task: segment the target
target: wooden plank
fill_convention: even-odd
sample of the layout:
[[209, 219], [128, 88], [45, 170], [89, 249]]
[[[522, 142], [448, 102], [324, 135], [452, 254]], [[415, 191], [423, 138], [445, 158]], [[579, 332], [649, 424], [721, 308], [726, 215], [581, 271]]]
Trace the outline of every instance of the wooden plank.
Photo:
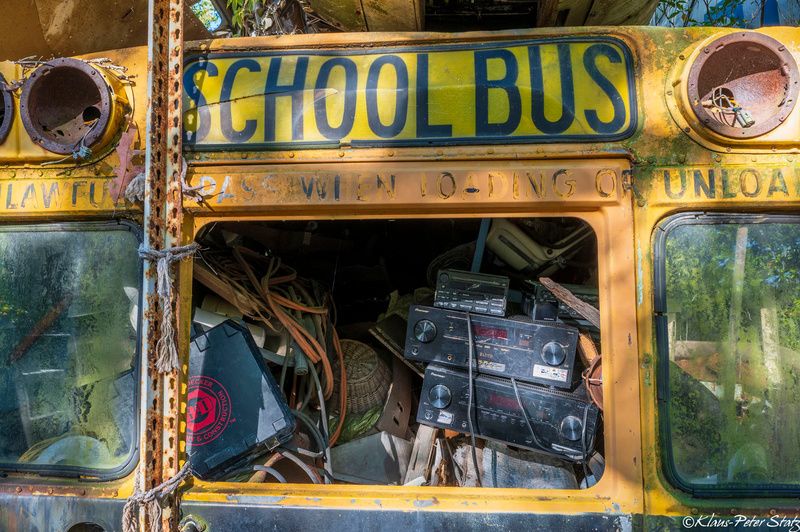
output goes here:
[[[0, 19], [0, 33], [3, 37], [3, 44], [0, 48], [0, 60], [13, 60], [32, 55], [47, 57], [69, 56], [143, 45], [147, 44], [148, 24], [148, 0], [111, 1], [107, 0], [26, 0], [9, 2]], [[207, 39], [211, 36], [186, 4], [183, 8], [183, 15], [186, 40]]]
[[430, 480], [430, 469], [434, 446], [438, 429], [424, 425], [419, 425], [416, 437], [413, 446], [410, 460], [403, 483], [406, 484], [420, 477]]
[[541, 27], [554, 26], [590, 26], [613, 25], [643, 25], [649, 22], [658, 4], [658, 0], [542, 0], [539, 6], [537, 26]]
[[309, 4], [316, 15], [320, 18], [342, 31], [351, 31], [362, 32], [368, 30], [367, 24], [362, 7], [361, 0], [310, 0]]
[[592, 0], [543, 0], [539, 7], [537, 21], [537, 26], [542, 27], [565, 26], [579, 26], [583, 25], [592, 4]]
[[658, 4], [658, 0], [593, 0], [591, 8], [584, 20], [584, 25], [588, 26], [611, 25], [643, 25], [648, 24]]
[[579, 336], [578, 351], [583, 363], [588, 368], [594, 360], [600, 355], [590, 335], [583, 332], [579, 332]]
[[423, 11], [424, 5], [422, 0], [362, 0], [365, 20], [369, 31], [419, 31], [423, 29], [424, 19]]
[[599, 310], [578, 298], [567, 289], [557, 283], [546, 277], [542, 277], [538, 280], [546, 288], [551, 291], [556, 298], [579, 314], [596, 327], [600, 329], [600, 317]]

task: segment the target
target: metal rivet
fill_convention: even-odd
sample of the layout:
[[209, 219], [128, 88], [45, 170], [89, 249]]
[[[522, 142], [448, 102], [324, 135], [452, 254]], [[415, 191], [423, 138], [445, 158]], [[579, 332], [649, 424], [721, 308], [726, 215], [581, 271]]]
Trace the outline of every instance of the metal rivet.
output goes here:
[[289, 158], [293, 158], [295, 157], [295, 153], [293, 152], [289, 152], [288, 156]]
[[341, 152], [338, 152], [338, 156], [340, 157], [344, 157], [344, 155], [345, 155], [343, 151], [339, 151]]

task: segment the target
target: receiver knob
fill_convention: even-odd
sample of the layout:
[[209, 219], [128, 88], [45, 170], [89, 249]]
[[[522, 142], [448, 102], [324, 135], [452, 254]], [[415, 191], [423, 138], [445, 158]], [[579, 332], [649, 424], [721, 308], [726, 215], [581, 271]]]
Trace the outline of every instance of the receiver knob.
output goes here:
[[449, 388], [442, 384], [437, 384], [430, 389], [428, 393], [429, 399], [433, 407], [440, 409], [446, 408], [451, 403], [451, 393]]
[[561, 421], [560, 431], [563, 437], [571, 441], [577, 441], [581, 439], [583, 430], [582, 421], [575, 416], [567, 416]]
[[429, 343], [436, 337], [437, 331], [435, 324], [431, 320], [424, 319], [417, 322], [414, 327], [414, 335], [417, 340], [423, 343]]
[[551, 341], [546, 344], [545, 345], [542, 350], [542, 358], [549, 366], [558, 366], [562, 364], [566, 358], [566, 352], [563, 346], [556, 342]]

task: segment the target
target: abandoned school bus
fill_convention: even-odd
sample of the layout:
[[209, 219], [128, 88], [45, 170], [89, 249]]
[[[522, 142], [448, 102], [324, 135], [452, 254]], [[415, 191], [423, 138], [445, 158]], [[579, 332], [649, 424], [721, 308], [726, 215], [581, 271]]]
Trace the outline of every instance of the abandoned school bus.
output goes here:
[[796, 529], [800, 486], [800, 432], [796, 399], [800, 369], [800, 206], [798, 29], [776, 28], [752, 31], [646, 28], [588, 29], [451, 34], [323, 34], [194, 42], [159, 56], [137, 47], [77, 58], [0, 64], [5, 85], [0, 123], [0, 321], [2, 406], [0, 410], [0, 527], [4, 530], [219, 530], [396, 529], [674, 529], [698, 526]]

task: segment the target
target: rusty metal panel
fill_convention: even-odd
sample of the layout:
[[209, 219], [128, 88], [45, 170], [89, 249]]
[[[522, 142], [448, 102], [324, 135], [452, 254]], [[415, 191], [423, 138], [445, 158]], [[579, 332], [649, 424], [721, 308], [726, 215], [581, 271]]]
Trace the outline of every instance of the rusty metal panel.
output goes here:
[[187, 502], [184, 506], [185, 511], [207, 526], [208, 531], [227, 530], [311, 530], [322, 528], [330, 532], [359, 530], [380, 531], [415, 530], [457, 530], [461, 532], [493, 530], [517, 530], [529, 532], [546, 532], [562, 530], [582, 530], [628, 532], [641, 529], [642, 514], [606, 513], [546, 513], [538, 514], [515, 512], [494, 513], [490, 512], [435, 512], [427, 505], [422, 505], [413, 511], [399, 511], [395, 510], [371, 511], [319, 509], [314, 511], [306, 508], [277, 508], [268, 504], [259, 504], [252, 498], [237, 497], [237, 504]]
[[[182, 199], [185, 165], [182, 142], [182, 111], [184, 48], [184, 0], [170, 0], [166, 2], [157, 1], [162, 4], [168, 4], [166, 92], [163, 102], [165, 136], [161, 142], [165, 173], [164, 177], [165, 185], [164, 208], [165, 226], [164, 247], [168, 248], [181, 245], [183, 239], [182, 230], [183, 220]], [[163, 390], [161, 439], [162, 461], [162, 480], [174, 477], [179, 471], [180, 439], [181, 385], [186, 379], [181, 362], [178, 370], [161, 377]], [[162, 528], [169, 530], [177, 529], [178, 515], [166, 510], [162, 517]], [[174, 306], [173, 316], [178, 330], [181, 316], [177, 296], [173, 295], [173, 300], [168, 303]], [[188, 357], [188, 350], [179, 350], [181, 361]], [[184, 340], [183, 335], [179, 335], [174, 339], [179, 343]]]
[[36, 495], [26, 492], [20, 493], [0, 494], [0, 531], [72, 531], [74, 526], [84, 523], [84, 527], [77, 530], [97, 530], [88, 527], [86, 523], [96, 524], [108, 531], [118, 530], [122, 513], [123, 501], [118, 499], [96, 498], [80, 496], [80, 489], [75, 488], [71, 496]]
[[54, 213], [87, 214], [108, 214], [124, 209], [124, 205], [116, 206], [109, 191], [110, 180], [89, 174], [62, 179], [30, 179], [22, 178], [0, 179], [0, 214], [17, 215], [25, 215]]
[[655, 167], [649, 174], [652, 186], [648, 195], [648, 205], [674, 207], [690, 204], [698, 209], [701, 205], [716, 206], [736, 204], [744, 201], [775, 207], [788, 201], [800, 201], [800, 167], [790, 162], [785, 164], [755, 164], [717, 165], [713, 166], [700, 164], [681, 167]]
[[602, 206], [618, 202], [624, 193], [622, 182], [628, 165], [624, 160], [600, 160], [590, 161], [497, 161], [489, 163], [434, 162], [422, 163], [408, 163], [398, 162], [377, 166], [370, 164], [348, 163], [336, 165], [299, 165], [291, 167], [265, 166], [235, 167], [202, 167], [197, 169], [191, 178], [207, 197], [208, 206], [187, 200], [186, 208], [198, 214], [212, 210], [214, 214], [302, 209], [329, 210], [379, 208], [381, 212], [411, 213], [458, 209], [470, 211], [478, 203], [529, 209], [534, 205], [539, 209], [562, 208], [566, 205]]
[[[183, 56], [183, 0], [150, 0], [148, 55], [149, 71], [148, 90], [149, 112], [147, 121], [146, 182], [144, 217], [144, 248], [163, 250], [178, 245], [181, 238], [181, 171], [183, 161], [181, 151], [180, 114], [181, 79]], [[140, 469], [146, 490], [173, 476], [178, 472], [179, 397], [181, 378], [179, 372], [165, 375], [159, 373], [154, 365], [157, 355], [156, 345], [162, 332], [159, 326], [163, 312], [157, 293], [157, 275], [155, 262], [145, 261], [145, 300], [143, 306], [143, 337], [144, 353], [141, 412], [144, 429], [141, 435], [141, 459]], [[172, 530], [177, 524], [175, 513], [165, 509], [162, 515], [162, 528]], [[174, 299], [165, 304], [175, 305]]]

